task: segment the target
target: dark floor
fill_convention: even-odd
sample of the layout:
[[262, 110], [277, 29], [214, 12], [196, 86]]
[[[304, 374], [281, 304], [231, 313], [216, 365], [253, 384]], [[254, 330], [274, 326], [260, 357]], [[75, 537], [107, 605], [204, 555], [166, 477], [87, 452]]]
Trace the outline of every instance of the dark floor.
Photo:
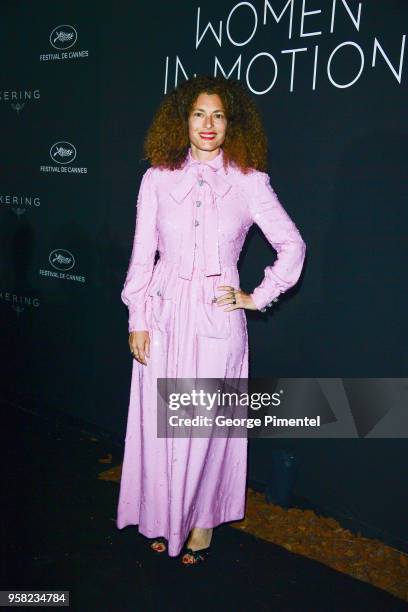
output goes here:
[[371, 612], [386, 612], [408, 610], [408, 605], [383, 591], [333, 570], [323, 565], [224, 525], [215, 529], [211, 559], [201, 566], [183, 567], [178, 559], [153, 553], [135, 526], [117, 530], [115, 523], [118, 484], [97, 480], [97, 473], [111, 467], [97, 462], [106, 452], [114, 452], [114, 464], [121, 462], [121, 449], [110, 448], [107, 441], [91, 442], [90, 436], [60, 421], [56, 423], [26, 412], [8, 411], [9, 430], [3, 429], [4, 440], [3, 451], [7, 448], [6, 471], [3, 475], [3, 543], [1, 589], [62, 589], [71, 591], [71, 609], [78, 611], [120, 611], [145, 612], [203, 610], [234, 612], [245, 611], [350, 611], [364, 609]]

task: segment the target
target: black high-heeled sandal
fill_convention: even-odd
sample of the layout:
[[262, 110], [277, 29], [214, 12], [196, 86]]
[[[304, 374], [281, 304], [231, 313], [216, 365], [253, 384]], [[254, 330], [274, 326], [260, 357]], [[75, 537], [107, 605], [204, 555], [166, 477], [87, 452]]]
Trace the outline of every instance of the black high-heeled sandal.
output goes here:
[[[155, 538], [150, 538], [149, 540], [150, 544], [150, 548], [155, 552], [157, 553], [161, 553], [166, 552], [167, 548], [167, 542], [166, 538], [162, 537], [157, 537]], [[164, 548], [160, 550], [153, 548], [153, 543], [159, 543], [164, 545]]]
[[[181, 563], [184, 565], [194, 565], [205, 561], [209, 555], [211, 546], [201, 549], [193, 551], [190, 547], [184, 546], [182, 551], [181, 558]], [[192, 556], [194, 560], [191, 562], [187, 562], [183, 561], [183, 558], [186, 554]]]

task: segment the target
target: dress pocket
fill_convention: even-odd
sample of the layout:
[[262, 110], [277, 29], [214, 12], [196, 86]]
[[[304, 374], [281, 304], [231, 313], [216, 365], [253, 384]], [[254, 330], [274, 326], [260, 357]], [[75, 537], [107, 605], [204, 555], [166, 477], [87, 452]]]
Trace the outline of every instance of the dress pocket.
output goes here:
[[223, 308], [215, 303], [214, 299], [204, 298], [197, 303], [197, 335], [213, 338], [227, 338], [231, 335], [230, 315], [231, 313], [223, 310]]
[[148, 294], [150, 301], [150, 307], [149, 311], [151, 324], [152, 327], [164, 332], [169, 332], [172, 325], [172, 318], [174, 302], [173, 297], [173, 291], [169, 290], [161, 289], [153, 285], [149, 290]]

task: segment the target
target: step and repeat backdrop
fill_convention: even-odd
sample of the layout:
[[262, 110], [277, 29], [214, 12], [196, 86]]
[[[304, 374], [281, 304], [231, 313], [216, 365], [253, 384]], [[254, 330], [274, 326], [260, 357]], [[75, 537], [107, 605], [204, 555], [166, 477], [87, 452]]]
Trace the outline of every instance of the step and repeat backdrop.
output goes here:
[[[363, 377], [405, 377], [408, 371], [406, 270], [408, 265], [407, 148], [407, 4], [402, 1], [302, 0], [175, 2], [71, 2], [63, 4], [44, 0], [16, 2], [4, 0], [0, 6], [0, 119], [0, 223], [1, 391], [4, 398], [40, 410], [62, 410], [122, 437], [125, 429], [132, 362], [127, 343], [127, 311], [120, 298], [132, 246], [139, 179], [149, 165], [143, 156], [143, 138], [160, 100], [178, 83], [197, 74], [218, 74], [242, 80], [257, 102], [269, 136], [269, 172], [274, 189], [299, 228], [309, 249], [300, 283], [265, 314], [248, 312], [252, 376]], [[249, 292], [261, 281], [264, 268], [276, 255], [254, 225], [240, 261], [241, 287]], [[251, 461], [253, 475], [261, 477], [267, 451], [264, 442], [255, 448]]]

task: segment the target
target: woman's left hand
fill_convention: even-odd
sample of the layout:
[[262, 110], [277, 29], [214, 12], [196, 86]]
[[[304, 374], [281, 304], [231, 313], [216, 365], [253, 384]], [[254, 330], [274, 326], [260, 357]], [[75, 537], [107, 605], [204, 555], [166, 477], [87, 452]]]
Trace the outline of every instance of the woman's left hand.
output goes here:
[[[250, 295], [246, 293], [239, 288], [235, 288], [231, 286], [223, 286], [225, 285], [216, 287], [219, 290], [224, 290], [227, 292], [217, 298], [216, 303], [219, 306], [228, 306], [222, 309], [227, 312], [234, 310], [238, 308], [242, 308], [252, 310], [257, 310], [257, 307], [254, 302]], [[233, 303], [234, 299], [236, 300], [236, 303]]]

